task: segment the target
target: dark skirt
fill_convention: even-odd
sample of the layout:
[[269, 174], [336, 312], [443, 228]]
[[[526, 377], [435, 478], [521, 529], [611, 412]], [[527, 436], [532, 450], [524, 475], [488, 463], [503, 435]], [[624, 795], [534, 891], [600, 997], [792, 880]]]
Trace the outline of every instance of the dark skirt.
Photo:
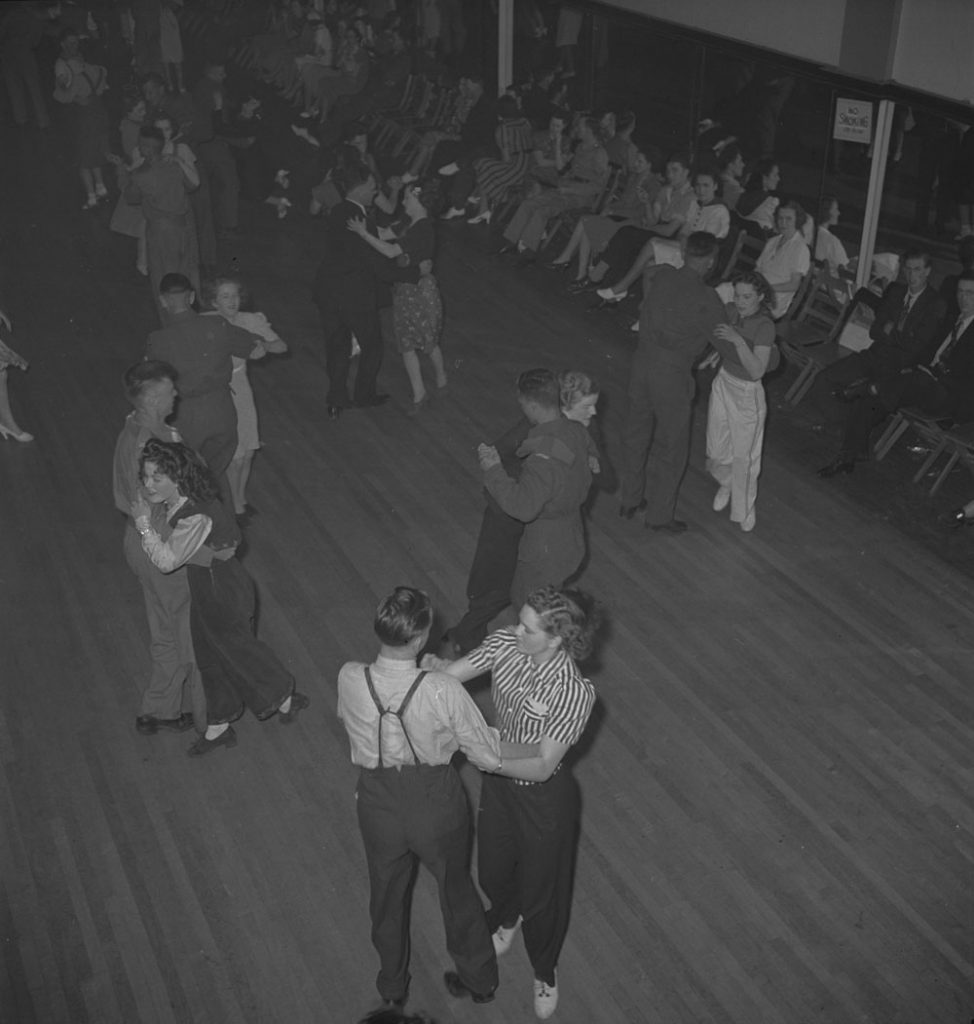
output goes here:
[[398, 352], [406, 352], [417, 350], [429, 353], [440, 343], [443, 321], [442, 301], [434, 275], [426, 275], [416, 284], [400, 282], [393, 286], [393, 325]]
[[77, 104], [72, 105], [78, 166], [85, 169], [100, 168], [106, 161], [106, 154], [110, 151], [109, 140], [109, 132], [110, 128], [108, 114], [104, 103], [100, 97], [92, 97], [88, 104], [83, 105]]
[[259, 719], [270, 717], [294, 689], [294, 679], [273, 651], [255, 636], [256, 593], [253, 581], [235, 557], [224, 561], [215, 559], [209, 568], [192, 565], [186, 566], [191, 596], [191, 626], [193, 643], [207, 704], [207, 722], [217, 724], [236, 720], [247, 707]]

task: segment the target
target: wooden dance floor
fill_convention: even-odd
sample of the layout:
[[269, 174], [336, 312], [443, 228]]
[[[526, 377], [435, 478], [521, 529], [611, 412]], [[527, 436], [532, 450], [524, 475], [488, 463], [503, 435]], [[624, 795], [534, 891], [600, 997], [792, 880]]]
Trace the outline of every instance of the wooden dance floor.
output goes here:
[[[427, 588], [447, 624], [460, 614], [482, 503], [475, 449], [514, 419], [513, 378], [532, 364], [589, 369], [604, 382], [604, 423], [615, 455], [632, 339], [612, 321], [588, 316], [543, 269], [520, 270], [486, 255], [486, 236], [467, 226], [442, 230], [438, 269], [447, 308], [448, 391], [419, 419], [406, 418], [406, 380], [396, 353], [388, 352], [380, 383], [394, 396], [386, 408], [325, 419], [323, 360], [307, 286], [316, 264], [316, 225], [300, 215], [279, 223], [268, 206], [246, 211], [246, 240], [221, 252], [255, 284], [256, 299], [293, 351], [252, 370], [265, 446], [258, 456], [250, 494], [260, 513], [248, 531], [244, 562], [261, 589], [261, 633], [283, 657], [313, 705], [292, 728], [242, 719], [237, 748], [190, 760], [186, 735], [138, 736], [132, 726], [147, 665], [145, 618], [137, 585], [121, 557], [122, 524], [111, 503], [111, 450], [126, 411], [119, 380], [154, 325], [147, 283], [135, 273], [128, 241], [107, 233], [110, 206], [85, 216], [58, 135], [16, 137], [7, 129], [1, 169], [3, 290], [30, 373], [10, 372], [14, 406], [36, 443], [0, 445], [2, 636], [0, 704], [0, 1022], [83, 1024], [350, 1024], [376, 1003], [365, 865], [353, 808], [355, 773], [335, 710], [337, 669], [345, 659], [373, 656], [372, 608], [397, 583]], [[590, 557], [582, 582], [606, 603], [610, 627], [592, 674], [600, 699], [575, 767], [584, 798], [573, 916], [561, 963], [560, 1024], [854, 1024], [966, 1024], [972, 1013], [974, 778], [973, 598], [966, 578], [851, 499], [845, 488], [824, 486], [775, 441], [776, 410], [769, 428], [756, 531], [747, 536], [709, 509], [713, 488], [703, 471], [701, 417], [679, 511], [693, 526], [684, 537], [657, 536], [616, 516], [616, 498], [599, 494], [588, 522]], [[440, 976], [450, 966], [433, 888], [421, 872], [413, 904], [411, 1005], [446, 1023], [532, 1021], [531, 972], [519, 937], [503, 962], [497, 1001], [483, 1008], [448, 998]]]

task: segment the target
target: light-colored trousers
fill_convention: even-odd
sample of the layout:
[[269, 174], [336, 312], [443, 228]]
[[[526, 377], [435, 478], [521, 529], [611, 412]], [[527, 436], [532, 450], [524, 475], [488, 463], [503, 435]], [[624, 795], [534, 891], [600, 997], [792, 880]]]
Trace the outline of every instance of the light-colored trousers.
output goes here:
[[123, 546], [126, 561], [138, 579], [143, 593], [150, 636], [149, 652], [152, 665], [150, 678], [142, 697], [140, 713], [162, 719], [176, 719], [184, 711], [192, 711], [198, 730], [206, 728], [206, 705], [199, 671], [196, 665], [190, 626], [190, 593], [184, 567], [166, 575], [153, 565], [142, 548], [140, 537], [130, 522], [126, 527]]
[[741, 523], [754, 509], [761, 464], [766, 408], [764, 389], [761, 381], [746, 381], [733, 376], [721, 368], [713, 381], [709, 402], [706, 443], [707, 469], [722, 487], [730, 487], [730, 520]]

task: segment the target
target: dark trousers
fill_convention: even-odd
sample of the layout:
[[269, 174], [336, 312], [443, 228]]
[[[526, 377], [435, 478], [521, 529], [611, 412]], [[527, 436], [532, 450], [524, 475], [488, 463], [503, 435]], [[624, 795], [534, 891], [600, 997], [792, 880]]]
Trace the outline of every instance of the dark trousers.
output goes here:
[[630, 270], [643, 247], [653, 236], [652, 232], [633, 226], [620, 228], [613, 236], [600, 259], [609, 266], [603, 280], [610, 285], [622, 277]]
[[692, 404], [695, 385], [690, 370], [681, 367], [651, 362], [638, 354], [633, 363], [630, 378], [628, 411], [624, 429], [623, 476], [620, 498], [623, 507], [634, 507], [647, 500], [646, 522], [650, 525], [661, 525], [673, 520], [679, 488], [688, 463]]
[[498, 984], [497, 964], [482, 905], [470, 875], [470, 819], [466, 798], [458, 774], [450, 765], [421, 765], [413, 767], [361, 770], [357, 790], [357, 813], [369, 870], [372, 940], [381, 960], [376, 985], [382, 999], [402, 1000], [408, 992], [410, 944], [409, 925], [411, 896], [419, 863], [424, 864], [436, 880], [448, 948], [461, 979], [474, 993], [491, 994]]
[[493, 500], [488, 500], [483, 516], [474, 557], [467, 583], [468, 608], [460, 622], [450, 630], [450, 636], [462, 655], [476, 648], [486, 638], [489, 622], [510, 603], [511, 588], [517, 564], [518, 548], [525, 525], [503, 512]]
[[322, 326], [326, 356], [326, 369], [329, 380], [327, 405], [349, 406], [348, 379], [351, 361], [351, 334], [356, 335], [361, 351], [354, 389], [354, 402], [367, 401], [375, 396], [377, 377], [382, 364], [383, 346], [379, 315], [376, 307], [359, 304], [345, 305], [339, 295], [316, 296]]
[[215, 139], [198, 145], [199, 166], [208, 183], [214, 221], [218, 229], [236, 229], [238, 225], [239, 207], [239, 179], [236, 166], [227, 143], [221, 140]]
[[185, 443], [203, 458], [220, 488], [221, 501], [232, 513], [233, 501], [226, 473], [237, 447], [237, 417], [231, 394], [228, 388], [191, 398], [180, 397], [176, 425]]
[[523, 937], [536, 978], [554, 985], [556, 967], [569, 923], [579, 812], [578, 786], [568, 770], [563, 767], [545, 783], [525, 786], [498, 776], [484, 774], [478, 822], [478, 870], [480, 884], [491, 903], [486, 920], [491, 933], [501, 926], [512, 926], [519, 915], [523, 916]]
[[884, 378], [876, 383], [877, 396], [868, 395], [857, 399], [850, 405], [844, 426], [840, 457], [855, 459], [864, 459], [868, 457], [870, 448], [870, 437], [872, 430], [890, 414], [905, 406], [913, 407], [930, 416], [947, 415], [951, 406], [951, 394], [939, 379], [919, 370], [913, 371]]
[[27, 124], [29, 114], [26, 99], [30, 98], [37, 124], [44, 129], [51, 124], [41, 87], [37, 62], [32, 48], [26, 44], [18, 45], [14, 43], [3, 48], [0, 52], [0, 67], [6, 87], [14, 120], [19, 125]]
[[273, 651], [255, 636], [256, 595], [253, 581], [235, 557], [225, 560], [214, 559], [210, 567], [187, 565], [190, 593], [190, 619], [193, 645], [206, 699], [208, 723], [215, 724], [236, 720], [247, 707], [259, 719], [268, 718], [294, 689], [294, 679]]

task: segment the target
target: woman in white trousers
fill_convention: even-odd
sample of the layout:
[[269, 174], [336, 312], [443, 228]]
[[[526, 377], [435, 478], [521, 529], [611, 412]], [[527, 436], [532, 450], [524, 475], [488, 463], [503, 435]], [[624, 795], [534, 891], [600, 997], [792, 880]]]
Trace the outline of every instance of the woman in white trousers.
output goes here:
[[729, 322], [716, 327], [714, 345], [721, 357], [721, 366], [713, 381], [709, 403], [707, 431], [707, 468], [719, 485], [713, 504], [715, 512], [730, 507], [730, 519], [748, 533], [754, 528], [758, 477], [760, 473], [766, 407], [762, 376], [777, 365], [778, 355], [771, 312], [774, 302], [774, 291], [764, 277], [755, 272], [745, 272], [733, 277], [733, 301], [727, 305]]

